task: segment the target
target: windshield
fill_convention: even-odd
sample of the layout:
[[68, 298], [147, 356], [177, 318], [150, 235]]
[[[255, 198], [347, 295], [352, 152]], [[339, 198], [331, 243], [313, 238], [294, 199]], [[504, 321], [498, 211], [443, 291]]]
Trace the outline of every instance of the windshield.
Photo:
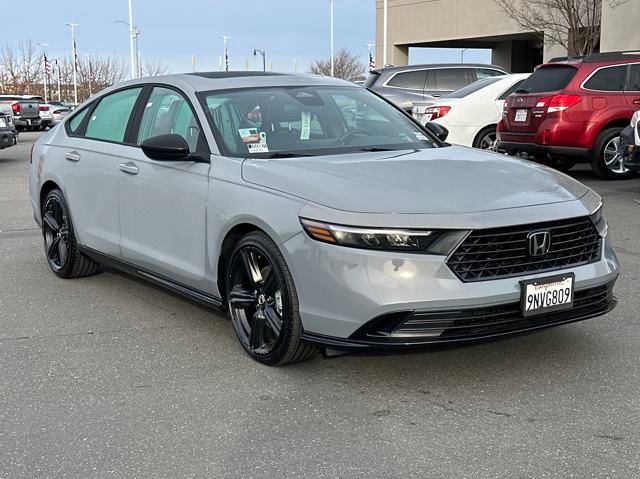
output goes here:
[[382, 150], [421, 149], [438, 146], [437, 140], [432, 139], [415, 123], [394, 107], [365, 89], [357, 87], [340, 87], [306, 86], [296, 87], [254, 88], [203, 93], [201, 97], [228, 156], [245, 157], [311, 156]]
[[496, 82], [504, 79], [504, 76], [496, 76], [494, 77], [490, 77], [483, 79], [477, 81], [452, 92], [443, 97], [450, 98], [463, 98], [484, 88]]

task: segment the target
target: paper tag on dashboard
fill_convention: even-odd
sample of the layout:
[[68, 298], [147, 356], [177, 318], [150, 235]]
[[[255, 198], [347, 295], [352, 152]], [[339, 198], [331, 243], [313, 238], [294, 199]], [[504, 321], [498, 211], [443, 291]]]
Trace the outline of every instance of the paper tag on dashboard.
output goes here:
[[255, 143], [260, 142], [261, 138], [257, 128], [245, 128], [243, 129], [239, 129], [238, 132], [243, 143]]
[[300, 140], [309, 140], [310, 136], [311, 118], [311, 113], [303, 111], [301, 114], [301, 125]]
[[249, 153], [264, 153], [269, 152], [268, 144], [264, 143], [248, 143], [247, 145]]

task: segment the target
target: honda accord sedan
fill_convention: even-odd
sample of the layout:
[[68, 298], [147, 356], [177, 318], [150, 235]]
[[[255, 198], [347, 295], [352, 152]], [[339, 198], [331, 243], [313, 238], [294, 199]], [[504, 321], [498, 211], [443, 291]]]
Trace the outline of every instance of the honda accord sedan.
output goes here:
[[119, 84], [96, 95], [38, 140], [32, 151], [30, 188], [35, 220], [42, 228], [46, 259], [52, 271], [61, 278], [75, 278], [99, 273], [103, 266], [120, 269], [204, 303], [226, 310], [241, 345], [252, 358], [268, 365], [281, 365], [311, 358], [318, 353], [371, 348], [401, 348], [498, 337], [599, 316], [615, 307], [613, 291], [619, 265], [610, 242], [600, 198], [594, 191], [567, 176], [537, 164], [445, 143], [444, 134], [431, 124], [424, 127], [379, 96], [355, 84], [322, 76], [244, 73], [197, 73], [141, 79]]

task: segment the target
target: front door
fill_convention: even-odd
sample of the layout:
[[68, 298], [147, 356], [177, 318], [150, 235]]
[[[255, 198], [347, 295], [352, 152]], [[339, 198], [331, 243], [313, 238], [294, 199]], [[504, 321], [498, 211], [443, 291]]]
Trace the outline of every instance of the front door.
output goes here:
[[[146, 157], [140, 148], [136, 148], [131, 157], [119, 163], [119, 203], [121, 234], [120, 242], [123, 259], [159, 275], [195, 289], [207, 291], [210, 284], [206, 258], [206, 210], [210, 163], [190, 161], [168, 162], [155, 161]], [[134, 126], [133, 131], [137, 131], [136, 144], [155, 136], [172, 133], [179, 134], [186, 139], [192, 152], [208, 159], [210, 155], [199, 124], [190, 104], [180, 92], [166, 87], [154, 87], [146, 103], [139, 124]]]

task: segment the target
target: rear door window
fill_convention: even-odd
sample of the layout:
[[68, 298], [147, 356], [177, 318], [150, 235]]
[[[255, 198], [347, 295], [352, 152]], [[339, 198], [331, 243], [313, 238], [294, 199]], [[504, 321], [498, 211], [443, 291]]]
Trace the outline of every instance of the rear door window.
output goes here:
[[622, 65], [618, 66], [602, 68], [598, 70], [584, 83], [583, 88], [590, 90], [601, 91], [624, 91], [627, 71], [627, 65]]
[[99, 103], [93, 111], [86, 128], [85, 137], [93, 139], [117, 142], [123, 142], [128, 123], [136, 101], [141, 91], [141, 88], [131, 88], [107, 95], [101, 99]]
[[465, 68], [438, 68], [430, 71], [427, 82], [427, 90], [452, 91], [467, 85], [470, 84], [469, 69]]
[[532, 75], [523, 82], [519, 89], [524, 93], [537, 93], [558, 91], [564, 89], [574, 77], [577, 71], [575, 67], [558, 65], [556, 66], [541, 68], [533, 72]]
[[501, 71], [493, 69], [485, 68], [476, 68], [475, 71], [477, 79], [480, 80], [486, 78], [492, 77], [501, 76], [505, 75], [505, 73]]
[[426, 70], [417, 70], [413, 71], [401, 72], [396, 74], [388, 81], [387, 85], [393, 87], [417, 90], [423, 91], [426, 78]]

